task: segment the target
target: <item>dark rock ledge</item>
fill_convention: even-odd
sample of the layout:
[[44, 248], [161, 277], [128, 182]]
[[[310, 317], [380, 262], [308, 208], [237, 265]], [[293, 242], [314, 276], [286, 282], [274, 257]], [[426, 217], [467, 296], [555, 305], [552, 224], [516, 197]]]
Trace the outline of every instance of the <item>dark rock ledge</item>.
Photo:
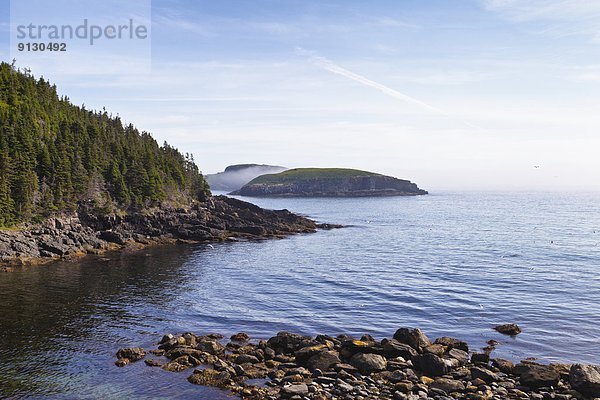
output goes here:
[[213, 242], [284, 237], [293, 234], [314, 232], [318, 229], [328, 229], [338, 227], [331, 225], [318, 225], [313, 221], [284, 210], [275, 211], [263, 209], [255, 205], [225, 196], [215, 196], [206, 202], [193, 204], [190, 208], [164, 208], [123, 216], [113, 215], [99, 216], [81, 204], [77, 213], [59, 218], [52, 218], [37, 226], [31, 226], [16, 230], [0, 230], [0, 267], [7, 272], [15, 265], [40, 264], [59, 259], [69, 259], [121, 248], [136, 249], [151, 245], [182, 242]]
[[380, 399], [409, 400], [430, 399], [439, 400], [468, 399], [472, 400], [501, 399], [592, 399], [600, 396], [600, 367], [591, 365], [541, 364], [531, 361], [523, 361], [515, 365], [507, 360], [490, 358], [489, 353], [469, 353], [469, 346], [463, 341], [447, 337], [439, 338], [432, 343], [420, 329], [402, 328], [397, 330], [393, 338], [377, 341], [367, 334], [358, 340], [345, 335], [334, 337], [320, 335], [313, 338], [282, 331], [268, 340], [252, 341], [245, 332], [235, 335], [224, 345], [223, 336], [214, 334], [200, 336], [188, 333], [179, 336], [165, 335], [154, 350], [148, 352], [140, 348], [121, 349], [117, 354], [116, 366], [122, 366], [144, 359], [147, 365], [173, 372], [191, 373], [187, 380], [193, 384], [217, 387], [231, 392], [245, 399], [270, 399], [317, 400], [336, 399], [353, 400]]

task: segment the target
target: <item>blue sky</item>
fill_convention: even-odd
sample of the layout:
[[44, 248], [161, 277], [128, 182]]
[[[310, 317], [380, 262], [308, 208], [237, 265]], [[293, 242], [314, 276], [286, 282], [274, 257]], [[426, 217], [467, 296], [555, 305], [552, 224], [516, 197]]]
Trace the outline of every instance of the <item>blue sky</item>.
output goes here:
[[[94, 67], [83, 59], [62, 68], [35, 65], [32, 72], [50, 79], [77, 104], [85, 103], [87, 108], [105, 108], [186, 152], [192, 152], [203, 172], [215, 172], [233, 163], [257, 162], [290, 166], [350, 167], [371, 170], [410, 179], [427, 189], [533, 189], [598, 188], [600, 134], [600, 2], [581, 0], [477, 0], [315, 1], [305, 0], [209, 1], [153, 0], [152, 5], [152, 70], [146, 73], [81, 73]], [[9, 60], [9, 1], [0, 0], [0, 58]]]

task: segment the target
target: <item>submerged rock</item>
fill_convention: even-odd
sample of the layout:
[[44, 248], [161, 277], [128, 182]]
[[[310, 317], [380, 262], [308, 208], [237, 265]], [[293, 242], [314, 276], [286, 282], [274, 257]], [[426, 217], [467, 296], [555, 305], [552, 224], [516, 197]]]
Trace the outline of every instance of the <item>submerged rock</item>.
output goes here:
[[500, 333], [512, 336], [515, 336], [522, 332], [521, 328], [518, 325], [514, 324], [502, 324], [504, 325], [499, 325], [494, 328], [494, 329]]

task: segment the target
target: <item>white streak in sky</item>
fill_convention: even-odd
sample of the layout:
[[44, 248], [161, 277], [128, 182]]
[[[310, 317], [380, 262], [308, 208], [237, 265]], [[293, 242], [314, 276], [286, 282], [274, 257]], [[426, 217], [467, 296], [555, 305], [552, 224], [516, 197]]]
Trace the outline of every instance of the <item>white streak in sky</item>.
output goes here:
[[[453, 116], [442, 110], [427, 103], [389, 87], [348, 70], [336, 64], [330, 60], [320, 56], [316, 56], [314, 53], [298, 47], [297, 53], [301, 55], [306, 55], [310, 56], [310, 60], [313, 64], [330, 72], [347, 78], [362, 84], [376, 89], [391, 97], [426, 109], [440, 115], [455, 119]], [[484, 129], [465, 121], [459, 120], [459, 121], [468, 126], [480, 130]]]

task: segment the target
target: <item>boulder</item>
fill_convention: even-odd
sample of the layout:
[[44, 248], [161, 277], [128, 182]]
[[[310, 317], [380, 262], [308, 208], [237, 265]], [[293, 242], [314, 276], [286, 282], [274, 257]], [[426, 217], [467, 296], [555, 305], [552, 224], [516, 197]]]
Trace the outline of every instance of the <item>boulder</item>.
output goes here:
[[419, 328], [411, 329], [413, 328], [399, 328], [395, 333], [393, 338], [399, 342], [404, 343], [409, 345], [415, 349], [420, 351], [424, 347], [431, 345], [431, 341], [427, 337]]
[[318, 353], [309, 358], [306, 364], [308, 369], [312, 372], [317, 370], [326, 371], [333, 365], [341, 363], [337, 351], [324, 351], [319, 353]]
[[496, 358], [492, 360], [492, 365], [496, 368], [497, 368], [502, 372], [508, 374], [514, 373], [513, 372], [514, 368], [514, 364], [508, 360]]
[[203, 340], [199, 342], [198, 342], [196, 346], [197, 349], [210, 354], [214, 355], [218, 355], [223, 353], [225, 349], [223, 345], [221, 345], [218, 341], [214, 340]]
[[460, 381], [452, 379], [442, 378], [437, 378], [431, 383], [430, 387], [434, 389], [442, 390], [444, 392], [448, 394], [455, 392], [461, 392], [465, 390], [465, 385]]
[[466, 352], [470, 351], [467, 343], [463, 341], [454, 338], [446, 337], [442, 337], [435, 340], [434, 344], [440, 344], [450, 349], [458, 349]]
[[418, 354], [416, 350], [408, 344], [402, 343], [394, 339], [389, 340], [385, 338], [382, 342], [383, 354], [390, 358], [402, 357], [405, 359], [409, 359]]
[[239, 354], [235, 359], [235, 363], [238, 364], [244, 364], [248, 363], [253, 364], [259, 363], [259, 362], [258, 358], [252, 355], [248, 354]]
[[244, 343], [249, 341], [250, 340], [250, 336], [246, 333], [245, 332], [242, 332], [232, 335], [230, 339], [233, 341], [240, 342]]
[[467, 364], [469, 360], [469, 356], [467, 352], [459, 349], [457, 348], [453, 348], [448, 352], [448, 356], [452, 358], [457, 360], [459, 363], [459, 365], [463, 365]]
[[438, 356], [430, 353], [425, 353], [427, 354], [418, 355], [412, 358], [412, 362], [416, 369], [420, 371], [425, 375], [433, 377], [445, 375], [448, 371], [448, 367], [444, 360]]
[[500, 333], [513, 336], [517, 335], [522, 332], [521, 328], [518, 325], [514, 324], [502, 324], [504, 325], [499, 325], [494, 328], [494, 329]]
[[587, 396], [593, 398], [600, 397], [600, 366], [586, 365], [576, 364], [571, 367], [569, 375], [569, 380], [573, 388], [574, 389]]
[[359, 370], [362, 374], [368, 375], [372, 373], [372, 372], [384, 370], [386, 369], [387, 361], [383, 356], [375, 354], [369, 353], [357, 353], [351, 358], [350, 363]]
[[278, 354], [292, 354], [301, 348], [314, 344], [311, 338], [292, 333], [286, 332], [279, 332], [277, 336], [273, 337], [268, 340], [268, 346], [275, 350]]
[[526, 364], [519, 368], [520, 372], [520, 381], [521, 385], [534, 389], [542, 387], [556, 386], [560, 379], [560, 374], [553, 368], [551, 366], [534, 364]]
[[188, 377], [188, 381], [196, 385], [209, 386], [224, 388], [228, 386], [231, 376], [228, 372], [224, 371], [217, 371], [213, 369], [196, 369], [192, 375]]
[[307, 385], [303, 383], [298, 383], [300, 384], [293, 384], [289, 386], [285, 386], [281, 389], [281, 393], [285, 395], [290, 397], [295, 396], [303, 396], [307, 394], [309, 390]]
[[490, 384], [490, 383], [498, 381], [499, 379], [498, 375], [492, 372], [487, 369], [478, 367], [474, 367], [470, 370], [472, 378], [473, 379], [480, 379], [484, 381], [485, 383]]
[[146, 356], [146, 351], [143, 349], [139, 347], [134, 347], [136, 348], [123, 348], [119, 350], [118, 350], [117, 354], [116, 354], [119, 359], [127, 359], [132, 362], [138, 361], [142, 359]]

